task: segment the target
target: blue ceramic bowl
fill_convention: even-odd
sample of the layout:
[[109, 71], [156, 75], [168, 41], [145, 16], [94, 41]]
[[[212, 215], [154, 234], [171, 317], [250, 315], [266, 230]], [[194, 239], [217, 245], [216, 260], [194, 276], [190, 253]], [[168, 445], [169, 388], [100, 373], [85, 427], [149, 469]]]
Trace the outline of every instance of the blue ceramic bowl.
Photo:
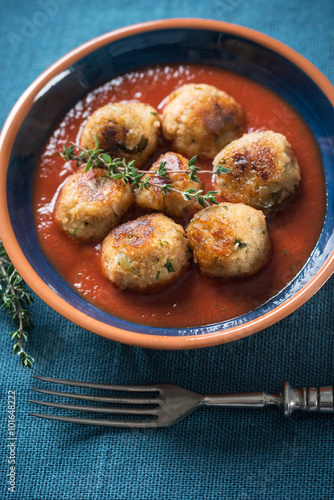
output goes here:
[[[14, 264], [27, 283], [43, 300], [61, 314], [82, 327], [114, 340], [144, 347], [172, 349], [202, 347], [235, 340], [265, 328], [292, 312], [312, 296], [334, 271], [334, 106], [334, 89], [322, 74], [300, 55], [277, 41], [254, 31], [225, 23], [205, 20], [180, 19], [151, 22], [126, 28], [104, 35], [80, 47], [61, 59], [35, 81], [22, 96], [10, 114], [2, 131], [0, 145], [1, 174], [0, 181], [0, 222], [1, 238]], [[109, 315], [88, 303], [73, 290], [54, 269], [40, 249], [34, 225], [32, 209], [32, 191], [34, 171], [42, 145], [60, 118], [81, 98], [92, 89], [120, 74], [145, 66], [167, 63], [200, 63], [230, 70], [245, 76], [273, 90], [292, 105], [309, 125], [321, 152], [326, 182], [327, 208], [323, 229], [317, 244], [304, 267], [292, 282], [278, 295], [261, 307], [247, 314], [225, 322], [195, 328], [173, 329], [154, 328], [128, 322]]]

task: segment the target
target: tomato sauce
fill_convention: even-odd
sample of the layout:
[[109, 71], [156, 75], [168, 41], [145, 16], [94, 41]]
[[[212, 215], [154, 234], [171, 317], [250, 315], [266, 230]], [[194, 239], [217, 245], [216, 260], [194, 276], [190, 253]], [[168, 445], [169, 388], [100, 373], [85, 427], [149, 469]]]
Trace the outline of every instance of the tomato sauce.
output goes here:
[[[191, 65], [162, 67], [151, 67], [120, 76], [91, 92], [70, 110], [48, 139], [41, 154], [37, 168], [34, 189], [34, 205], [35, 221], [39, 240], [44, 253], [57, 270], [86, 300], [113, 315], [137, 323], [165, 328], [207, 325], [236, 317], [255, 309], [280, 292], [299, 272], [309, 257], [321, 232], [325, 211], [325, 185], [320, 156], [315, 140], [306, 124], [291, 106], [271, 91], [258, 84], [239, 75], [216, 68]], [[64, 162], [56, 153], [72, 141], [78, 143], [84, 120], [96, 109], [109, 102], [133, 99], [148, 103], [161, 110], [166, 96], [180, 85], [191, 82], [212, 84], [230, 94], [242, 105], [246, 116], [246, 131], [270, 129], [285, 135], [291, 144], [299, 162], [302, 178], [301, 184], [293, 197], [268, 218], [268, 225], [273, 245], [271, 260], [267, 267], [253, 277], [225, 281], [221, 279], [202, 276], [195, 264], [178, 281], [159, 293], [148, 295], [116, 288], [103, 274], [100, 263], [100, 244], [79, 244], [58, 230], [53, 219], [53, 211], [58, 192], [66, 177], [76, 170], [75, 162]], [[211, 176], [207, 174], [203, 178], [206, 190], [212, 189]], [[169, 150], [168, 145], [163, 143], [150, 163], [161, 153]], [[210, 162], [201, 160], [196, 164], [204, 169], [212, 168]], [[133, 210], [127, 218], [135, 217], [140, 214]]]

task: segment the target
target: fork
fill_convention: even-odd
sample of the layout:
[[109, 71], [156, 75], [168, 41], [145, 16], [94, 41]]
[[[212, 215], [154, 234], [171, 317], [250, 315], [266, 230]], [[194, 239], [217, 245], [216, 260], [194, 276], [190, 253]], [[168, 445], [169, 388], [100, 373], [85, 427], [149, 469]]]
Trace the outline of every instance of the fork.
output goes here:
[[202, 395], [171, 384], [143, 385], [119, 385], [74, 381], [36, 376], [32, 377], [41, 381], [81, 388], [95, 389], [126, 393], [126, 396], [99, 396], [32, 388], [36, 392], [49, 395], [94, 402], [108, 403], [116, 406], [100, 407], [89, 405], [64, 404], [55, 402], [30, 400], [31, 403], [37, 404], [53, 408], [106, 414], [116, 416], [127, 416], [124, 420], [112, 418], [107, 419], [85, 418], [57, 415], [31, 413], [28, 415], [51, 420], [82, 424], [113, 427], [148, 428], [167, 427], [179, 421], [200, 407], [207, 406], [232, 407], [265, 407], [269, 405], [275, 405], [282, 408], [286, 416], [290, 415], [295, 409], [317, 412], [334, 413], [333, 387], [309, 388], [294, 389], [285, 381], [282, 391], [276, 394], [268, 394], [260, 392], [208, 395]]

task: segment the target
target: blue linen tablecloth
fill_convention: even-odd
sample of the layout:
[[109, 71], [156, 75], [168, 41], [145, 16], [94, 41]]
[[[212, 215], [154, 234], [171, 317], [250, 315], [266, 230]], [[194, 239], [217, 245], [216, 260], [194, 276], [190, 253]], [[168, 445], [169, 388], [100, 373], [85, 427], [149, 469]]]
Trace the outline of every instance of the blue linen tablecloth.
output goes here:
[[[1, 367], [0, 371], [1, 399], [0, 498], [25, 500], [180, 499], [333, 499], [334, 431], [334, 415], [295, 414], [287, 420], [276, 408], [264, 410], [229, 409], [202, 409], [170, 428], [150, 431], [95, 428], [37, 420], [27, 415], [35, 409], [28, 401], [32, 396], [28, 388], [36, 385], [30, 374], [118, 383], [175, 383], [189, 389], [207, 393], [259, 390], [276, 391], [285, 379], [295, 386], [312, 385], [330, 385], [334, 383], [334, 281], [330, 280], [311, 300], [292, 315], [266, 330], [230, 344], [200, 350], [171, 352], [140, 349], [108, 341], [79, 328], [57, 314], [36, 297], [32, 308], [34, 326], [27, 349], [36, 361], [31, 372], [20, 368], [18, 358], [13, 356], [11, 342], [8, 337], [12, 327], [10, 318], [0, 311]], [[218, 19], [250, 27], [275, 37], [301, 53], [334, 82], [334, 4], [332, 0], [315, 1], [211, 0], [204, 2], [165, 0], [159, 2], [126, 0], [120, 2], [65, 0], [10, 0], [0, 2], [0, 81], [1, 97], [0, 120], [1, 125], [19, 96], [38, 75], [57, 59], [83, 42], [111, 30], [137, 22], [170, 17], [197, 17]], [[15, 493], [8, 491], [10, 449], [7, 426], [7, 391], [16, 391]]]

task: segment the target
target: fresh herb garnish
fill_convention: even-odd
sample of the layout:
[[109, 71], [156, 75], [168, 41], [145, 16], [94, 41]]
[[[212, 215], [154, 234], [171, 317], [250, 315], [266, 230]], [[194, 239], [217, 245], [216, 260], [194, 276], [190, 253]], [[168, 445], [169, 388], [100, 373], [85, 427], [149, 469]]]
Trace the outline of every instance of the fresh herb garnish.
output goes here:
[[215, 168], [214, 173], [219, 176], [222, 174], [225, 174], [231, 172], [231, 168], [227, 167], [225, 167], [226, 161], [226, 160], [230, 158], [228, 157], [221, 159], [218, 164]]
[[12, 317], [16, 330], [9, 334], [10, 338], [15, 342], [13, 346], [13, 352], [19, 356], [23, 368], [27, 367], [31, 368], [34, 359], [24, 351], [28, 339], [28, 335], [27, 331], [31, 328], [32, 324], [31, 319], [31, 314], [27, 307], [34, 299], [26, 289], [25, 284], [21, 277], [11, 262], [0, 239], [0, 298], [1, 308], [5, 310]]
[[[168, 181], [168, 176], [172, 173], [184, 173], [188, 174], [191, 182], [200, 182], [198, 175], [204, 173], [212, 173], [211, 171], [203, 170], [196, 166], [196, 155], [189, 160], [187, 169], [183, 171], [178, 170], [174, 171], [166, 169], [166, 162], [161, 162], [158, 168], [153, 171], [138, 170], [135, 166], [135, 159], [128, 162], [124, 159], [112, 157], [99, 148], [99, 142], [95, 134], [95, 147], [90, 150], [85, 149], [73, 143], [69, 147], [64, 147], [62, 152], [57, 154], [65, 160], [76, 161], [77, 167], [85, 165], [85, 171], [96, 168], [101, 168], [106, 170], [106, 175], [114, 179], [123, 179], [125, 183], [130, 183], [133, 191], [136, 187], [138, 190], [147, 189], [154, 187], [160, 189], [164, 195], [171, 191], [181, 194], [185, 200], [190, 200], [193, 198], [203, 207], [213, 204], [218, 204], [216, 199], [217, 191], [210, 191], [204, 194], [202, 190], [198, 190], [191, 188], [185, 191], [181, 191], [175, 188]], [[213, 172], [218, 176], [227, 173], [231, 170], [219, 164]], [[166, 179], [166, 183], [162, 184], [154, 181], [156, 175]]]

